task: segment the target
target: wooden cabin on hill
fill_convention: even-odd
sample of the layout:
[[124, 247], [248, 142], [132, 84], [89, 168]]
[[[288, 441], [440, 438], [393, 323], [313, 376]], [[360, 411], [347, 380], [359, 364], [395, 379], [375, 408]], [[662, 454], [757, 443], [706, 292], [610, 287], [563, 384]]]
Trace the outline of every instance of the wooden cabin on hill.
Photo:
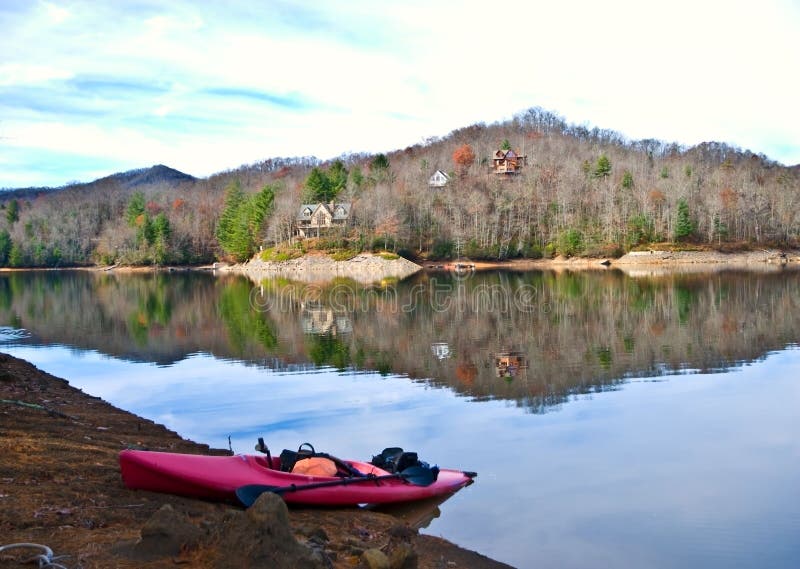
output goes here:
[[334, 227], [339, 227], [346, 226], [350, 219], [351, 209], [351, 204], [347, 202], [339, 203], [332, 203], [302, 204], [295, 219], [296, 228], [298, 236], [303, 238], [314, 236], [318, 237], [320, 233]]
[[527, 156], [518, 154], [512, 149], [505, 150], [499, 149], [493, 154], [493, 173], [500, 175], [517, 175], [527, 163]]

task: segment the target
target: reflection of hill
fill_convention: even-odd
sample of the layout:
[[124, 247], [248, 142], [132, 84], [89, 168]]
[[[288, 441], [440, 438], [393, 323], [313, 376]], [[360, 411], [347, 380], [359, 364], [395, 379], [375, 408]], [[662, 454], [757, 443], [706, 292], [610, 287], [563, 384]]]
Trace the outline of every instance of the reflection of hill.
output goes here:
[[[237, 338], [220, 325], [221, 314], [232, 314], [236, 309], [225, 303], [224, 292], [238, 282], [245, 295], [244, 311], [249, 312], [246, 296], [250, 288], [243, 279], [219, 280], [202, 273], [121, 275], [85, 271], [11, 273], [0, 276], [0, 317], [6, 324], [27, 328], [32, 334], [30, 342], [41, 344], [59, 344], [82, 349], [96, 350], [120, 358], [169, 365], [195, 352], [209, 352], [225, 357], [244, 357], [248, 352], [245, 346], [238, 346], [239, 354], [231, 345]], [[252, 357], [260, 357], [262, 352], [252, 351]]]
[[750, 361], [798, 340], [800, 328], [800, 272], [681, 274], [634, 279], [615, 271], [554, 274], [550, 272], [474, 274], [462, 280], [449, 275], [423, 275], [389, 288], [366, 288], [351, 281], [339, 281], [323, 287], [273, 280], [254, 288], [247, 279], [236, 277], [222, 279], [199, 273], [128, 275], [82, 272], [0, 274], [0, 323], [30, 330], [33, 342], [96, 350], [117, 357], [170, 364], [198, 351], [279, 369], [302, 369], [313, 364], [403, 373], [475, 398], [508, 398], [535, 412], [560, 403], [572, 395], [612, 388], [625, 377], [655, 375], [689, 369], [711, 371]]

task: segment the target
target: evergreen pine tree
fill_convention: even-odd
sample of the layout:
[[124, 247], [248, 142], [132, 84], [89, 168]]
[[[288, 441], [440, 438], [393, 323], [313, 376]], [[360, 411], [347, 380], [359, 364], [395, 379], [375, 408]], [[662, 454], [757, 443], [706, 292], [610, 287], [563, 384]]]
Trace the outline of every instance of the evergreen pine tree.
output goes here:
[[10, 225], [13, 225], [19, 218], [18, 212], [19, 208], [18, 202], [16, 199], [12, 199], [8, 204], [6, 212], [6, 217]]
[[331, 199], [332, 185], [327, 173], [318, 167], [314, 167], [309, 174], [305, 182], [305, 189], [303, 193], [303, 200], [307, 203], [327, 202]]
[[235, 180], [226, 189], [226, 195], [224, 207], [217, 225], [216, 236], [221, 246], [225, 252], [235, 257], [239, 260], [240, 259], [238, 243], [239, 238], [236, 234], [241, 232], [241, 222], [243, 205], [245, 201], [245, 196], [239, 180]]
[[0, 232], [0, 266], [6, 266], [8, 262], [9, 256], [10, 251], [12, 247], [12, 241], [9, 233], [6, 229]]
[[137, 223], [139, 216], [145, 213], [145, 200], [143, 192], [135, 192], [130, 198], [125, 211], [125, 219], [129, 226], [134, 227]]
[[611, 164], [608, 158], [603, 154], [598, 158], [594, 173], [595, 178], [601, 178], [606, 177], [610, 175], [611, 168]]
[[633, 186], [633, 178], [632, 174], [629, 170], [625, 170], [623, 175], [622, 184], [623, 189], [631, 189]]
[[677, 207], [677, 215], [674, 230], [674, 237], [676, 241], [680, 241], [689, 237], [693, 234], [695, 229], [693, 220], [691, 218], [689, 207], [685, 199], [681, 198], [678, 202]]

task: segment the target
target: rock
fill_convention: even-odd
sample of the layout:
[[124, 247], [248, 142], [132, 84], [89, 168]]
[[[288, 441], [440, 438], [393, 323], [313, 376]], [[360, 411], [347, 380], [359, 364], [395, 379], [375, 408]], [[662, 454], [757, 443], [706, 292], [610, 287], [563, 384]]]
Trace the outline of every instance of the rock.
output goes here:
[[289, 526], [288, 510], [283, 500], [275, 494], [265, 491], [247, 511], [231, 513], [219, 536], [218, 556], [214, 567], [221, 569], [239, 569], [243, 567], [269, 567], [275, 569], [325, 569], [331, 565], [321, 551], [315, 551], [297, 542]]
[[418, 531], [404, 524], [396, 524], [389, 529], [388, 533], [392, 539], [398, 539], [408, 541], [415, 537], [418, 533]]
[[398, 543], [391, 551], [389, 558], [389, 563], [390, 569], [418, 569], [418, 555], [409, 543]]
[[296, 533], [304, 536], [311, 541], [315, 541], [321, 543], [325, 543], [329, 541], [329, 537], [323, 528], [319, 526], [308, 526], [304, 525], [302, 526], [296, 527]]
[[306, 255], [300, 258], [277, 262], [265, 261], [255, 258], [245, 265], [229, 266], [229, 270], [243, 273], [258, 283], [266, 277], [283, 277], [298, 281], [311, 283], [326, 282], [343, 277], [352, 279], [363, 284], [378, 282], [386, 278], [403, 279], [419, 271], [422, 267], [404, 258], [388, 259], [368, 253], [361, 253], [346, 261], [335, 261], [327, 255]]
[[361, 557], [361, 565], [368, 569], [390, 569], [390, 560], [380, 549], [372, 548], [365, 551], [364, 552]]
[[141, 538], [132, 548], [132, 556], [139, 559], [151, 559], [168, 556], [178, 556], [183, 550], [196, 547], [203, 536], [203, 532], [191, 523], [186, 516], [175, 511], [169, 504], [165, 504], [156, 512], [150, 518], [141, 529]]
[[419, 561], [419, 557], [412, 544], [414, 539], [418, 535], [418, 531], [404, 524], [398, 524], [387, 530], [390, 537], [388, 548], [389, 554], [388, 554], [390, 569], [417, 569]]

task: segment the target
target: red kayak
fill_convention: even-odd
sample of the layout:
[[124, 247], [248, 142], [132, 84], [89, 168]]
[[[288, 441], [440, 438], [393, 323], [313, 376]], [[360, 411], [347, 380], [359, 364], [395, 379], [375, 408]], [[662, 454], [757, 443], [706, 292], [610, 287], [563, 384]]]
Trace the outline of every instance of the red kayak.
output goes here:
[[[130, 488], [215, 500], [236, 500], [236, 489], [262, 484], [269, 491], [277, 491], [286, 502], [310, 505], [341, 506], [406, 502], [439, 496], [454, 492], [470, 483], [474, 474], [450, 469], [438, 469], [438, 474], [425, 481], [425, 485], [411, 484], [402, 472], [393, 474], [370, 463], [355, 461], [342, 461], [357, 472], [345, 477], [307, 475], [280, 471], [280, 458], [271, 458], [271, 463], [265, 456], [251, 455], [219, 456], [194, 455], [148, 451], [126, 450], [120, 453], [120, 463], [124, 484]], [[305, 484], [313, 487], [304, 489]]]

